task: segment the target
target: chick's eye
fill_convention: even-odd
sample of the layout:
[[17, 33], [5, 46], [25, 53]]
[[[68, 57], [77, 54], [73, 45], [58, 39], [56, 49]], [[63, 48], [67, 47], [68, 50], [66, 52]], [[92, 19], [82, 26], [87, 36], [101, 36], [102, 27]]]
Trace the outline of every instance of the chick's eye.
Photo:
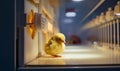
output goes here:
[[57, 38], [57, 40], [62, 40], [59, 38]]

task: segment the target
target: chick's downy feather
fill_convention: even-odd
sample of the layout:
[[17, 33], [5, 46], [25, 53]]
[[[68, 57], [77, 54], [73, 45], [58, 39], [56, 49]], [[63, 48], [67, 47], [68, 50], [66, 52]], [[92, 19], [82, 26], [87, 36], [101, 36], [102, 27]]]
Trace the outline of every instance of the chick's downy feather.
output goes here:
[[58, 33], [54, 35], [45, 46], [45, 52], [50, 55], [55, 55], [63, 53], [65, 46], [64, 42], [65, 44], [65, 37], [62, 33]]

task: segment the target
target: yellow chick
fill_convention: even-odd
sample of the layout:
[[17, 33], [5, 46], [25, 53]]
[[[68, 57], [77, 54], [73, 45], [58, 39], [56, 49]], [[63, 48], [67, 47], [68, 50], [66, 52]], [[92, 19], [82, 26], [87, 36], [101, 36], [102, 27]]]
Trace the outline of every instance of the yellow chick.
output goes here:
[[61, 57], [59, 54], [63, 53], [65, 46], [64, 42], [65, 44], [65, 38], [64, 34], [60, 33], [58, 33], [56, 34], [52, 37], [51, 38], [48, 42], [47, 44], [46, 42], [45, 48], [45, 52], [50, 55], [57, 57]]

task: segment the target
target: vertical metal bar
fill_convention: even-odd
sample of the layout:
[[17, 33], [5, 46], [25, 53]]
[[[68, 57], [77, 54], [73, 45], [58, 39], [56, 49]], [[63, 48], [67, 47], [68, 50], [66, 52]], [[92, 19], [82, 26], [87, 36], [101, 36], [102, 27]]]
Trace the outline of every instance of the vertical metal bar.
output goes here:
[[[117, 38], [116, 40], [117, 36], [117, 19], [115, 19], [113, 23], [114, 25], [114, 52], [116, 52], [117, 48], [116, 43], [117, 45]], [[117, 56], [114, 56], [116, 63], [118, 61], [117, 58]]]
[[99, 44], [101, 39], [99, 38], [101, 37], [100, 26], [98, 26], [98, 32], [99, 36], [98, 34], [99, 40]]
[[101, 24], [101, 45], [103, 45], [103, 29]]
[[103, 26], [103, 47], [105, 43], [105, 23]]
[[99, 27], [99, 45], [101, 42], [101, 33], [100, 24]]
[[106, 23], [106, 42], [108, 48], [108, 23]]
[[118, 44], [117, 37], [117, 18], [115, 21], [115, 46], [117, 49], [117, 42]]
[[105, 43], [105, 23], [103, 26], [103, 47]]
[[95, 41], [99, 41], [98, 37], [99, 35], [98, 30], [98, 26], [96, 26], [96, 28], [97, 40]]
[[111, 47], [111, 22], [109, 22], [109, 44], [110, 46], [108, 47]]
[[100, 42], [102, 46], [102, 26], [100, 26], [101, 38], [100, 36], [101, 41]]
[[[118, 23], [117, 24], [118, 28], [117, 26], [118, 30], [117, 32], [118, 32], [117, 36], [118, 34], [118, 50], [120, 50], [120, 18], [118, 18]], [[118, 59], [120, 59], [120, 55], [119, 54]], [[119, 61], [120, 63], [120, 60]]]
[[100, 39], [99, 36], [100, 38], [100, 33], [99, 26], [96, 28], [98, 28], [98, 32], [97, 30], [98, 36], [98, 43], [100, 43]]
[[120, 44], [120, 38], [119, 35], [120, 37], [120, 32], [119, 27], [120, 29], [119, 25], [120, 27], [119, 22], [120, 22], [118, 18], [116, 22], [117, 22], [117, 46], [120, 47], [119, 42]]
[[97, 40], [96, 40], [98, 43], [98, 26], [96, 26], [96, 35], [97, 39], [96, 37]]
[[118, 35], [119, 36], [118, 39], [119, 37], [118, 41], [119, 39], [118, 44], [120, 49], [120, 19], [119, 17], [118, 24]]
[[114, 31], [113, 26], [114, 28], [113, 24], [113, 20], [111, 23], [112, 23], [111, 26], [111, 32], [112, 30], [111, 34], [112, 44], [111, 43], [113, 49], [113, 44], [114, 42], [113, 37], [114, 33], [113, 35]]
[[101, 24], [101, 45], [103, 45], [103, 29]]
[[118, 39], [117, 34], [118, 28], [117, 27], [117, 18], [115, 21], [115, 45], [117, 49], [118, 45], [117, 46], [118, 42], [118, 40], [117, 37]]
[[[41, 31], [39, 32], [38, 33], [38, 56], [39, 58], [42, 54], [42, 35]], [[39, 2], [38, 11], [38, 13], [42, 13], [42, 2], [43, 4], [42, 0], [39, 0], [40, 4]]]
[[107, 27], [108, 31], [108, 35], [107, 33], [108, 37], [106, 38], [108, 38], [108, 42], [106, 43], [108, 43], [108, 47], [109, 47], [109, 43], [110, 39], [109, 36], [110, 38], [109, 31], [110, 33], [109, 28], [109, 22], [107, 23], [108, 25], [108, 29]]
[[104, 35], [103, 24], [102, 26], [102, 44], [103, 46], [104, 39]]
[[105, 22], [104, 31], [105, 29], [105, 47], [106, 45], [106, 39], [107, 41], [106, 35], [107, 37], [106, 30], [107, 32], [106, 26], [107, 26]]
[[106, 24], [104, 22], [104, 46], [106, 43]]
[[98, 43], [100, 43], [100, 30], [98, 25]]
[[102, 38], [102, 46], [103, 44], [103, 26], [101, 26]]
[[107, 45], [107, 23], [105, 23], [105, 45]]
[[107, 21], [107, 45], [109, 48], [109, 25]]
[[101, 33], [100, 24], [99, 27], [99, 45], [101, 42]]
[[110, 49], [112, 46], [112, 22], [110, 22]]
[[105, 36], [106, 32], [106, 28], [105, 30], [106, 24], [104, 22], [104, 46], [106, 42], [106, 34]]
[[115, 24], [115, 19], [113, 22], [113, 32], [114, 30], [113, 35], [113, 42], [114, 40], [113, 44], [113, 48], [115, 48], [116, 42], [116, 35], [115, 37], [116, 33], [115, 29], [116, 31]]
[[119, 41], [120, 43], [119, 39], [119, 35], [120, 37], [119, 32], [119, 19], [117, 19], [116, 23], [117, 21], [117, 45], [119, 48]]
[[95, 35], [96, 33], [95, 37], [95, 41], [97, 41], [97, 34], [98, 36], [97, 31], [97, 26], [95, 26]]
[[114, 47], [114, 28], [113, 19], [112, 21], [112, 36], [111, 34], [112, 42], [112, 50]]

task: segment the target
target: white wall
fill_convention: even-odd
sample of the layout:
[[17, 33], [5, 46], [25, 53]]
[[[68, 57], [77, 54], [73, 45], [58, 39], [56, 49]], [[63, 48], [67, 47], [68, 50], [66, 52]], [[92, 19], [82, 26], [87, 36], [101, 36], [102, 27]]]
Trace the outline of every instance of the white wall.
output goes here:
[[[27, 27], [25, 27], [24, 30], [24, 63], [27, 63], [34, 59], [38, 56], [38, 54], [44, 55], [45, 54], [44, 51], [45, 39], [46, 41], [45, 36], [40, 30], [39, 34], [39, 36], [37, 32], [34, 39], [31, 38], [28, 28], [27, 30]], [[34, 11], [34, 12], [38, 13], [38, 9], [39, 10], [37, 7], [27, 0], [24, 0], [24, 8], [25, 6], [24, 10], [25, 8], [24, 13], [28, 15], [30, 12], [32, 8]]]
[[35, 59], [38, 55], [38, 33], [35, 34], [35, 38], [33, 39], [31, 38], [28, 27], [25, 27], [24, 30], [24, 63], [30, 62], [31, 60]]
[[43, 31], [39, 32], [39, 34], [38, 38], [39, 36], [38, 41], [39, 39], [38, 44], [38, 52], [40, 56], [46, 55], [45, 54], [44, 50], [45, 42], [46, 42], [45, 35], [41, 32]]
[[[31, 37], [27, 26], [26, 28], [25, 26], [24, 31], [24, 63], [30, 62], [31, 60], [35, 59], [38, 55], [38, 33], [35, 34], [35, 38], [33, 40]], [[32, 8], [34, 12], [38, 13], [38, 6], [37, 8], [34, 4], [33, 6], [33, 3], [29, 2], [28, 0], [24, 0], [24, 5], [25, 9], [24, 7], [24, 13], [28, 15], [30, 12]]]
[[38, 14], [38, 7], [37, 7], [27, 0], [24, 0], [24, 4], [25, 8], [24, 7], [25, 11], [24, 9], [25, 13], [29, 14], [27, 13], [30, 13], [31, 9], [33, 9], [35, 13], [36, 11]]

